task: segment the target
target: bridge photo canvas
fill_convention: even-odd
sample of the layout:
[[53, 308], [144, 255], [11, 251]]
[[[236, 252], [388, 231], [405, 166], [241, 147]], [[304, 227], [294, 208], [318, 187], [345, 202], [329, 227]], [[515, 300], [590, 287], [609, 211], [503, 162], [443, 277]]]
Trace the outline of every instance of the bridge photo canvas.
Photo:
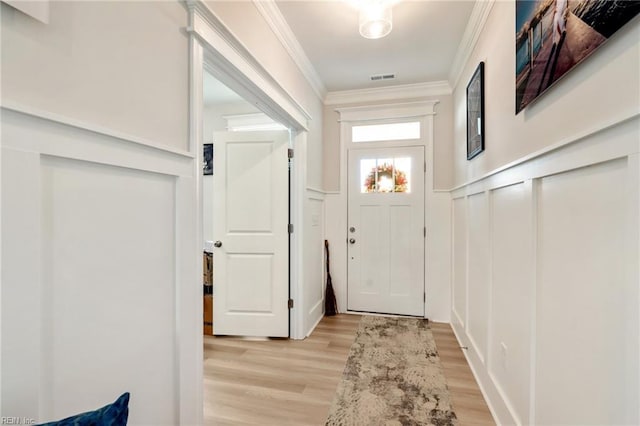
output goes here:
[[615, 1], [611, 0], [516, 0], [516, 114], [543, 93], [561, 77], [590, 55], [617, 31], [636, 16], [640, 11], [640, 1], [636, 0]]

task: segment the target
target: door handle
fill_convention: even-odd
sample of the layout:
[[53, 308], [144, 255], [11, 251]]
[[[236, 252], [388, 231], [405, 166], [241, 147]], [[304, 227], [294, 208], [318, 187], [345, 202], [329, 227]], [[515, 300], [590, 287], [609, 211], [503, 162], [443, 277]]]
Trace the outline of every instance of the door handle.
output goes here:
[[350, 238], [352, 239], [349, 239], [349, 243], [351, 244], [355, 244], [356, 240], [354, 238]]
[[222, 246], [222, 242], [218, 240], [218, 242], [217, 240], [214, 244], [214, 246], [218, 248]]

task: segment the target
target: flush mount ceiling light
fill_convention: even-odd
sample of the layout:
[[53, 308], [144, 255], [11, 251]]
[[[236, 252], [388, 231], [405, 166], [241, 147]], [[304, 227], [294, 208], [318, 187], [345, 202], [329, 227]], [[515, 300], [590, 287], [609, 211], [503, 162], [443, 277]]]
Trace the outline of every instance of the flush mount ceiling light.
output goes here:
[[392, 28], [392, 4], [383, 0], [363, 0], [360, 5], [359, 24], [359, 31], [362, 36], [369, 39], [376, 39], [381, 38], [389, 34]]

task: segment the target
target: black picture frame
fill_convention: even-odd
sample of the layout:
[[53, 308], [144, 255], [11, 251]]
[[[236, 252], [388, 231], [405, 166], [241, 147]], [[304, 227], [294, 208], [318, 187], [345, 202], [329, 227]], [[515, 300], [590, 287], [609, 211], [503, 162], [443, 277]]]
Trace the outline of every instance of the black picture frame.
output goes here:
[[471, 160], [485, 149], [484, 114], [484, 62], [480, 62], [470, 80], [466, 88], [467, 112], [467, 160]]
[[211, 143], [209, 144], [203, 144], [203, 175], [213, 175], [213, 144]]

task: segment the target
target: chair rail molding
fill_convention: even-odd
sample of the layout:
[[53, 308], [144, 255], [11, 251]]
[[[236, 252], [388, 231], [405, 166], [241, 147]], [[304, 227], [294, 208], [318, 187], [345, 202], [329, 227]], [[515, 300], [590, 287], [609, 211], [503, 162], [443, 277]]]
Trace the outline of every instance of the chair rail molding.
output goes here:
[[[462, 184], [453, 187], [450, 191], [454, 193], [459, 190], [473, 186], [473, 184], [484, 181], [493, 176], [497, 175], [510, 169], [516, 169], [521, 165], [532, 161], [577, 143], [606, 131], [617, 127], [631, 121], [636, 120], [640, 117], [640, 112], [635, 112], [627, 116], [608, 121], [602, 124], [595, 124], [589, 128], [577, 134], [559, 141], [553, 144], [493, 170], [477, 178], [472, 179]], [[614, 152], [609, 150], [610, 153]]]
[[117, 130], [71, 118], [58, 114], [34, 108], [30, 106], [23, 105], [6, 99], [3, 99], [0, 105], [1, 109], [44, 120], [54, 123], [60, 124], [104, 136], [140, 145], [149, 148], [173, 154], [187, 158], [194, 158], [194, 155], [190, 152], [161, 145], [153, 141], [124, 133]]

